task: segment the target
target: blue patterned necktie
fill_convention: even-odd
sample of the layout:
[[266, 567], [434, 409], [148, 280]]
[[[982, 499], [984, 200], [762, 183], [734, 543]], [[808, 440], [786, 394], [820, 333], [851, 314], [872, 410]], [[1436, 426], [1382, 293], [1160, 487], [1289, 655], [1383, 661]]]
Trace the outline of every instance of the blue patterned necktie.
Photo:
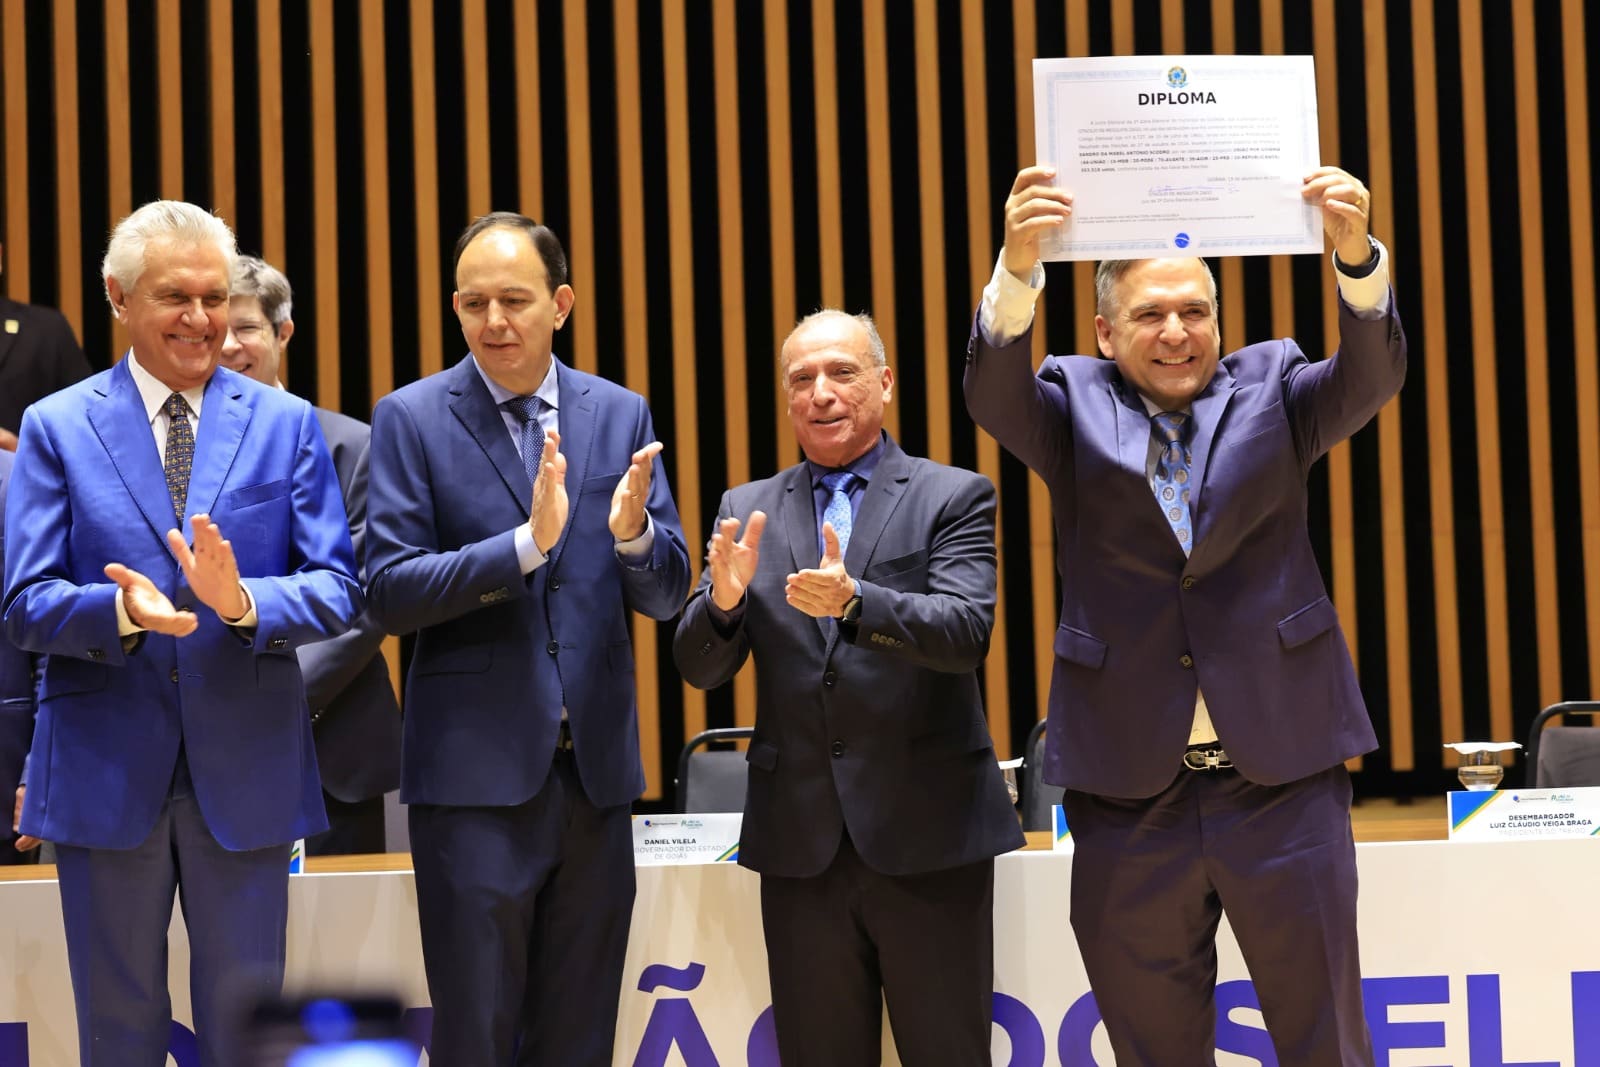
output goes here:
[[169, 418], [164, 459], [164, 469], [166, 482], [180, 527], [184, 516], [194, 454], [194, 433], [189, 421], [190, 406], [181, 394], [175, 392], [164, 402], [163, 409]]
[[[849, 491], [857, 476], [850, 471], [832, 471], [822, 476], [820, 480], [831, 494], [823, 514], [823, 522], [831, 525], [839, 540], [841, 559], [847, 550], [853, 527], [853, 514], [849, 497]], [[819, 527], [819, 545], [821, 536]]]
[[519, 449], [523, 465], [531, 486], [535, 483], [540, 466], [545, 438], [544, 430], [537, 417], [543, 403], [539, 397], [531, 396], [513, 396], [502, 405], [520, 421]]
[[1190, 500], [1190, 455], [1185, 439], [1189, 415], [1179, 412], [1161, 412], [1152, 416], [1153, 433], [1160, 448], [1156, 463], [1153, 488], [1157, 501], [1187, 557], [1193, 545]]

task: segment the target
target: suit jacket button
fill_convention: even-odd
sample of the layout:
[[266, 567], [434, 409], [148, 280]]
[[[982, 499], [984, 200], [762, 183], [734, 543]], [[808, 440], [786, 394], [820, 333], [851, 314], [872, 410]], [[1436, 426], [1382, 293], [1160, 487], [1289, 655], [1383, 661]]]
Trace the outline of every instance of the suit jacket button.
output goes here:
[[562, 587], [559, 578], [552, 577], [549, 583], [548, 588], [552, 591], [557, 591]]
[[823, 684], [827, 687], [833, 687], [836, 683], [836, 673], [833, 671], [827, 671], [823, 677]]
[[175, 684], [179, 682], [179, 672], [177, 669], [173, 669], [170, 673], [170, 681]]
[[557, 642], [552, 640], [546, 645], [546, 652], [551, 655], [556, 655], [559, 649], [559, 646]]
[[91, 661], [97, 661], [103, 659], [105, 654], [102, 649], [96, 648], [91, 648], [85, 651], [87, 656]]
[[1179, 657], [1180, 665], [1185, 668], [1192, 668], [1194, 663], [1193, 657], [1189, 653], [1185, 653]]
[[712, 650], [712, 643], [707, 642], [701, 646], [700, 653], [702, 655], [708, 655]]
[[845, 743], [841, 740], [836, 740], [832, 742], [831, 751], [833, 758], [840, 758], [844, 755], [845, 749]]
[[273, 650], [280, 650], [287, 647], [287, 639], [278, 638], [280, 639], [274, 639], [269, 643], [269, 647]]
[[1196, 578], [1192, 575], [1185, 575], [1181, 582], [1182, 589], [1187, 590], [1192, 589], [1196, 583]]

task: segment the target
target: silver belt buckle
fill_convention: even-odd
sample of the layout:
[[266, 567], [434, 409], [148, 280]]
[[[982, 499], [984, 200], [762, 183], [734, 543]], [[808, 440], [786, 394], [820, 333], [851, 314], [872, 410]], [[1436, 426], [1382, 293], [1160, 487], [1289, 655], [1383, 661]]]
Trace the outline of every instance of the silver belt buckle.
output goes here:
[[1183, 757], [1183, 765], [1192, 771], [1208, 771], [1232, 768], [1233, 762], [1222, 747], [1201, 747], [1187, 749]]

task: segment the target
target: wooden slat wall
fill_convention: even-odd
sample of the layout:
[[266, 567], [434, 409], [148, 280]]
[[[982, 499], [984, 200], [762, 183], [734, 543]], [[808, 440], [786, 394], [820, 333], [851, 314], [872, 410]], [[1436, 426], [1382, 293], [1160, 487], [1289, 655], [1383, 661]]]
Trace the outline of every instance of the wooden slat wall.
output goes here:
[[[1543, 5], [1454, 0], [932, 0], [903, 8], [883, 0], [608, 0], [411, 0], [404, 6], [295, 0], [0, 0], [0, 219], [5, 293], [62, 307], [101, 366], [126, 342], [110, 324], [97, 273], [107, 227], [157, 194], [202, 200], [236, 223], [242, 247], [286, 268], [302, 325], [291, 385], [361, 418], [385, 391], [455, 361], [463, 347], [449, 304], [451, 240], [476, 213], [515, 207], [552, 224], [567, 242], [579, 304], [557, 352], [649, 395], [692, 550], [698, 558], [723, 488], [793, 462], [797, 454], [773, 375], [777, 348], [797, 317], [824, 305], [874, 313], [900, 380], [890, 428], [924, 453], [981, 470], [1000, 486], [1001, 616], [984, 683], [999, 752], [1015, 751], [1044, 707], [1057, 609], [1049, 494], [960, 414], [961, 355], [973, 300], [995, 264], [1002, 201], [1018, 166], [1034, 159], [1030, 61], [1035, 55], [1208, 51], [1314, 52], [1325, 155], [1368, 181], [1411, 344], [1411, 376], [1402, 397], [1312, 476], [1314, 535], [1385, 745], [1359, 765], [1363, 793], [1431, 793], [1447, 782], [1441, 740], [1518, 737], [1543, 703], [1600, 695], [1600, 402], [1592, 168], [1593, 24], [1580, 0]], [[1219, 263], [1225, 345], [1290, 333], [1317, 359], [1337, 345], [1331, 268], [1323, 260]], [[670, 665], [670, 630], [641, 622], [636, 630], [650, 796], [664, 794], [681, 739], [703, 727], [753, 721], [752, 679], [711, 695], [685, 689]], [[1052, 266], [1036, 329], [1037, 351], [1092, 351], [1092, 271]], [[201, 44], [209, 64], [179, 66]]]

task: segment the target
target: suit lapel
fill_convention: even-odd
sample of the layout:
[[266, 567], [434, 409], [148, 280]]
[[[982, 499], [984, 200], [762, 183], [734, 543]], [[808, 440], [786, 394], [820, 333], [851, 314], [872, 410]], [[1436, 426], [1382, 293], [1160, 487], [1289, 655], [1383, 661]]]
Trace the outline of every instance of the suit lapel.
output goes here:
[[789, 545], [793, 570], [815, 568], [820, 561], [817, 549], [817, 524], [808, 464], [803, 461], [791, 470], [785, 489], [783, 501], [782, 524]]
[[1224, 364], [1219, 363], [1212, 381], [1192, 405], [1194, 428], [1190, 444], [1191, 452], [1191, 522], [1195, 535], [1194, 545], [1199, 545], [1199, 509], [1203, 496], [1204, 482], [1217, 432], [1236, 387], [1236, 381]]
[[910, 459], [891, 438], [886, 440], [885, 449], [874, 471], [872, 479], [864, 492], [845, 555], [846, 571], [853, 576], [860, 576], [871, 562], [878, 544], [907, 487], [911, 470]]
[[195, 444], [195, 457], [186, 501], [184, 533], [188, 538], [188, 517], [213, 511], [225, 479], [234, 461], [253, 412], [251, 405], [245, 401], [239, 380], [226, 370], [218, 369], [206, 386]]
[[[1125, 384], [1117, 383], [1109, 390], [1117, 425], [1119, 466], [1134, 476], [1142, 483], [1148, 484], [1149, 476], [1147, 472], [1151, 435], [1151, 420], [1138, 393]], [[1158, 508], [1152, 493], [1151, 500], [1153, 510]]]
[[[779, 520], [789, 547], [793, 571], [816, 568], [819, 563], [817, 521], [808, 464], [803, 461], [790, 471], [786, 481]], [[825, 646], [833, 636], [831, 625], [827, 619], [811, 619]]]
[[481, 448], [521, 513], [526, 516], [531, 508], [532, 488], [502, 416], [469, 355], [452, 369], [450, 409], [465, 430]]
[[87, 417], [137, 507], [146, 519], [152, 531], [165, 546], [165, 533], [178, 525], [147, 415], [140, 395], [124, 357], [109, 373], [104, 390], [87, 409]]
[[[555, 360], [559, 398], [558, 419], [562, 453], [567, 459], [566, 484], [569, 503], [569, 520], [551, 554], [552, 560], [559, 560], [566, 545], [573, 524], [570, 518], [576, 508], [591, 466], [592, 452], [598, 425], [597, 406], [588, 385], [577, 379], [572, 371], [559, 361]], [[606, 488], [609, 510], [609, 496], [615, 485]]]

